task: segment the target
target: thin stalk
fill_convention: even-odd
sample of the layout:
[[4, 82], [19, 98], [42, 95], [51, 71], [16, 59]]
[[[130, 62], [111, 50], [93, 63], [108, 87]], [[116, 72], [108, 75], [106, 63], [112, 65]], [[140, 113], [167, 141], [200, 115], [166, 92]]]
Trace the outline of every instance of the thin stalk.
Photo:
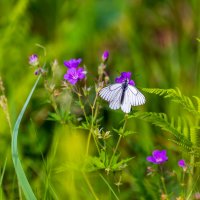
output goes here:
[[184, 197], [185, 195], [185, 183], [184, 183], [186, 171], [183, 169], [183, 171], [181, 181], [182, 193]]
[[82, 110], [86, 121], [87, 123], [88, 124], [89, 124], [86, 112], [83, 104], [81, 98], [80, 94], [78, 94], [78, 96], [81, 107]]
[[128, 117], [127, 113], [125, 116], [125, 120], [123, 126], [122, 131], [119, 137], [115, 148], [110, 161], [109, 167], [109, 169], [112, 164], [113, 160], [118, 148], [122, 138], [125, 131], [126, 126]]
[[7, 163], [7, 155], [6, 158], [4, 162], [3, 168], [0, 176], [0, 198], [3, 199], [3, 190], [2, 185], [4, 176]]
[[110, 161], [109, 168], [112, 164], [113, 160], [118, 148], [120, 143], [123, 136], [121, 134], [118, 139], [118, 141], [115, 148]]
[[86, 152], [86, 156], [88, 156], [90, 143], [91, 137], [92, 132], [91, 129], [90, 129], [87, 140]]
[[100, 174], [99, 175], [106, 184], [115, 197], [117, 200], [119, 200], [119, 199], [114, 191], [106, 179]]
[[90, 129], [87, 141], [86, 152], [86, 156], [88, 155], [89, 151], [90, 142], [91, 138], [91, 135], [93, 135], [93, 138], [97, 149], [99, 154], [100, 154], [100, 150], [95, 136], [94, 133], [94, 123], [96, 119], [97, 115], [97, 111], [98, 113], [97, 109], [99, 108], [95, 108], [96, 103], [98, 95], [99, 94], [96, 94], [93, 104], [91, 107], [92, 113], [92, 120]]
[[86, 150], [86, 156], [88, 156], [90, 143], [91, 137], [92, 135], [98, 152], [100, 155], [100, 151], [95, 135], [94, 134], [94, 130], [93, 123], [92, 123], [88, 136]]
[[165, 182], [163, 171], [163, 170], [162, 166], [158, 166], [160, 167], [161, 177], [160, 176], [162, 186], [163, 188], [163, 190], [166, 196], [166, 200], [168, 200], [168, 195], [166, 187]]
[[186, 199], [186, 200], [190, 200], [193, 192], [194, 191], [197, 184], [200, 176], [198, 176], [196, 180], [193, 184], [191, 190], [187, 193], [189, 193]]
[[88, 178], [84, 172], [83, 171], [83, 176], [91, 192], [93, 196], [96, 200], [100, 200], [99, 199], [96, 194]]
[[[93, 136], [93, 138], [95, 142], [95, 144], [99, 154], [100, 156], [100, 150], [98, 144], [98, 143], [95, 136], [93, 132], [94, 132], [94, 123], [97, 117], [99, 106], [98, 101], [97, 103], [98, 93], [97, 91], [96, 94], [93, 104], [91, 105], [92, 117], [92, 122], [90, 130], [88, 137], [86, 151], [86, 155], [88, 155], [90, 143], [91, 137], [92, 134]], [[103, 73], [99, 75], [98, 82], [99, 84], [102, 81]], [[96, 104], [96, 108], [95, 106]]]
[[[187, 185], [187, 189], [186, 190], [188, 194], [191, 189], [194, 181], [194, 179], [193, 181], [194, 175], [194, 168], [195, 167], [191, 166], [188, 180]], [[191, 155], [190, 158], [190, 163], [194, 163], [194, 155]]]
[[3, 178], [4, 176], [7, 163], [7, 156], [4, 162], [3, 169], [1, 173], [0, 180], [0, 188], [2, 186]]

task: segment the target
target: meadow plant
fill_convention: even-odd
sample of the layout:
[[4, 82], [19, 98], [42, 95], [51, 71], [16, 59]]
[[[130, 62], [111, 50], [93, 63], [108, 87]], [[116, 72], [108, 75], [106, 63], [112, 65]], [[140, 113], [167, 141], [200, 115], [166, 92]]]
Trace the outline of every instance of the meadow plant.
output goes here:
[[[153, 190], [157, 199], [190, 199], [194, 193], [197, 200], [197, 193], [196, 186], [199, 177], [198, 172], [195, 167], [200, 165], [198, 159], [200, 156], [200, 152], [197, 142], [191, 138], [198, 137], [194, 130], [198, 129], [198, 125], [200, 114], [200, 98], [194, 97], [199, 106], [195, 105], [191, 99], [185, 96], [177, 89], [161, 89], [143, 88], [142, 91], [146, 93], [161, 95], [182, 106], [182, 108], [191, 114], [195, 120], [191, 120], [187, 117], [180, 117], [171, 119], [164, 113], [137, 111], [131, 106], [137, 106], [145, 103], [145, 98], [135, 86], [136, 84], [131, 78], [131, 72], [122, 72], [120, 76], [115, 78], [115, 82], [112, 86], [120, 86], [120, 90], [111, 94], [112, 89], [107, 90], [101, 96], [108, 101], [111, 109], [119, 109], [124, 100], [129, 107], [121, 110], [125, 112], [124, 117], [119, 123], [119, 127], [108, 130], [102, 126], [104, 105], [99, 95], [103, 88], [108, 88], [108, 84], [111, 78], [107, 72], [109, 52], [105, 51], [102, 55], [101, 62], [97, 68], [98, 76], [93, 79], [94, 83], [88, 86], [87, 76], [89, 73], [81, 58], [75, 59], [71, 59], [64, 61], [64, 65], [60, 66], [57, 60], [54, 60], [49, 69], [42, 67], [38, 57], [35, 53], [29, 57], [29, 64], [35, 69], [34, 73], [38, 78], [30, 93], [18, 118], [14, 127], [12, 141], [12, 155], [15, 168], [19, 183], [25, 195], [26, 199], [37, 199], [26, 177], [19, 158], [17, 146], [18, 132], [19, 126], [27, 106], [36, 87], [42, 76], [43, 78], [44, 88], [48, 95], [48, 102], [52, 105], [53, 111], [49, 112], [48, 119], [56, 122], [61, 125], [69, 124], [74, 129], [79, 129], [83, 130], [87, 133], [87, 137], [84, 155], [80, 165], [76, 166], [81, 173], [94, 199], [100, 199], [99, 195], [91, 181], [91, 174], [94, 173], [101, 179], [115, 199], [120, 199], [120, 188], [123, 182], [121, 173], [126, 170], [130, 162], [134, 162], [134, 157], [122, 158], [120, 152], [120, 146], [122, 139], [126, 139], [130, 135], [135, 133], [134, 130], [127, 130], [127, 121], [134, 118], [140, 119], [151, 123], [172, 134], [170, 141], [180, 147], [184, 155], [187, 154], [190, 160], [190, 170], [184, 159], [178, 161], [179, 170], [176, 175], [183, 173], [182, 178], [175, 180], [180, 183], [179, 194], [173, 191], [173, 188], [168, 186], [173, 182], [172, 177], [175, 179], [164, 166], [171, 158], [167, 154], [167, 150], [153, 150], [152, 155], [142, 159], [151, 163], [154, 167], [148, 166], [147, 168], [148, 174], [147, 178], [159, 175], [159, 179], [152, 179], [157, 181], [158, 190]], [[6, 114], [7, 108], [2, 81], [0, 80], [2, 94], [0, 104]], [[134, 91], [134, 101], [128, 99], [125, 95], [129, 88]], [[66, 73], [62, 75], [58, 73], [58, 68], [67, 68]], [[115, 174], [119, 174], [117, 181], [113, 185]], [[114, 141], [113, 137], [117, 138], [117, 142], [110, 142], [110, 140]], [[120, 106], [115, 99], [119, 100]], [[197, 176], [193, 175], [197, 172]], [[184, 176], [187, 172], [187, 177]]]

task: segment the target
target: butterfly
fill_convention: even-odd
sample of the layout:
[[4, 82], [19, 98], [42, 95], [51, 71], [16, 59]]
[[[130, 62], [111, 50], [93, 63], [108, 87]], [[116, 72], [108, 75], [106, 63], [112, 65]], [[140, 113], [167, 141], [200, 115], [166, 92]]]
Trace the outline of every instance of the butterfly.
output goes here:
[[129, 84], [129, 79], [127, 78], [121, 83], [115, 83], [103, 88], [99, 91], [99, 96], [105, 100], [109, 102], [109, 107], [114, 110], [121, 108], [123, 112], [128, 113], [131, 111], [131, 106], [136, 106], [144, 104], [145, 102], [146, 101], [144, 96], [136, 87]]

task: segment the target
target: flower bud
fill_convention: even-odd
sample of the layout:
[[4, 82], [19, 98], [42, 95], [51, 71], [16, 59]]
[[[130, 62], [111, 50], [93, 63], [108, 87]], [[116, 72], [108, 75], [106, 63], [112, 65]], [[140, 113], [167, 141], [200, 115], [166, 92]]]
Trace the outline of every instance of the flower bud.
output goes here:
[[103, 62], [106, 62], [108, 60], [109, 56], [109, 51], [104, 51], [103, 56], [102, 54], [102, 58]]
[[38, 56], [35, 54], [34, 54], [30, 56], [29, 59], [29, 64], [32, 66], [37, 66], [39, 63]]

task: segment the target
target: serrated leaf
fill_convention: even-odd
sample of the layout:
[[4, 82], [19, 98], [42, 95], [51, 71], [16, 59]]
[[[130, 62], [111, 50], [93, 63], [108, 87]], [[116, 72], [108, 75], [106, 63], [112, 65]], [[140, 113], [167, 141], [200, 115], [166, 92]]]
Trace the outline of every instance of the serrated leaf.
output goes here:
[[86, 122], [82, 122], [84, 123], [80, 123], [82, 124], [76, 128], [82, 129], [89, 130], [90, 130], [90, 124], [89, 126]]
[[114, 170], [121, 170], [126, 167], [128, 162], [134, 158], [135, 157], [131, 157], [131, 158], [124, 159], [117, 163], [111, 166], [111, 169]]
[[133, 131], [125, 131], [123, 134], [123, 136], [126, 136], [137, 133]]

